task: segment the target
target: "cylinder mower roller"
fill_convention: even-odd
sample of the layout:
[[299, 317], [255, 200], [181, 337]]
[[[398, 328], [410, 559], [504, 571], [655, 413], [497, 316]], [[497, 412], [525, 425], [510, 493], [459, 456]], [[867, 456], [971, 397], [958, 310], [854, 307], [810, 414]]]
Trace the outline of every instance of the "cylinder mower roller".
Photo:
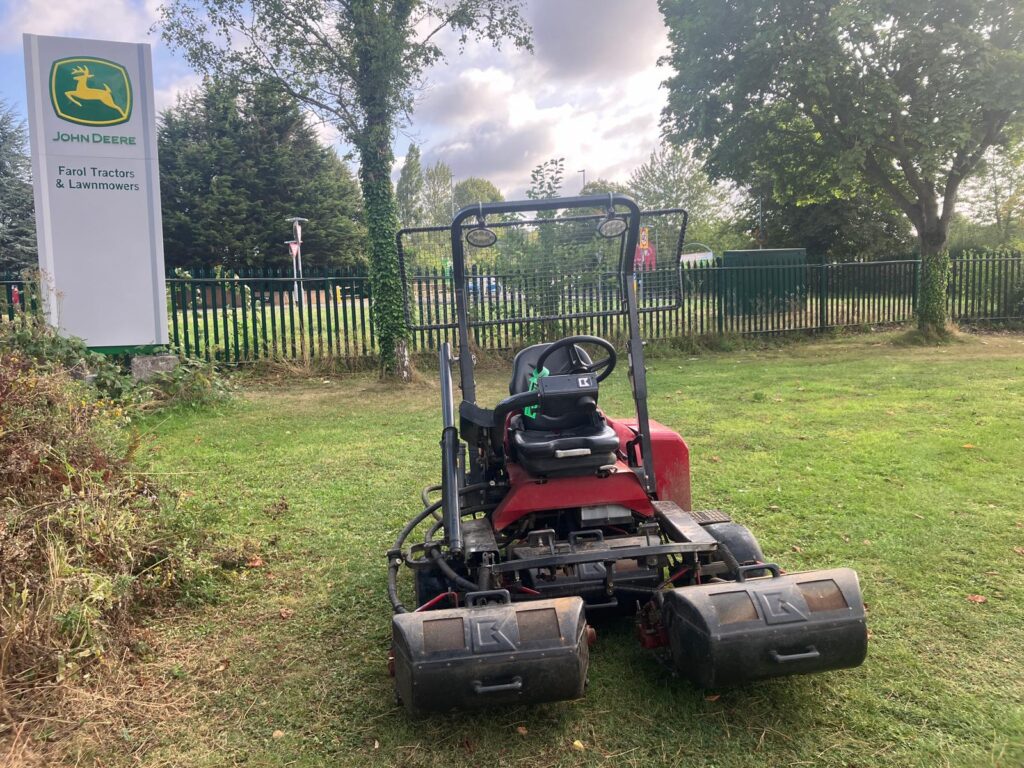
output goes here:
[[[865, 659], [867, 640], [864, 605], [856, 573], [846, 568], [790, 573], [767, 561], [752, 533], [721, 511], [692, 509], [688, 446], [676, 432], [650, 418], [634, 263], [642, 212], [629, 196], [609, 195], [475, 205], [459, 211], [451, 225], [451, 250], [458, 333], [458, 357], [447, 343], [440, 346], [441, 483], [423, 492], [425, 508], [404, 526], [388, 555], [388, 590], [394, 613], [390, 664], [398, 698], [411, 714], [579, 698], [585, 692], [593, 630], [589, 622], [603, 615], [633, 614], [641, 646], [652, 650], [700, 688], [716, 688], [764, 678], [854, 667]], [[514, 357], [508, 396], [489, 409], [477, 403], [464, 243], [484, 249], [499, 239], [485, 219], [517, 215], [516, 224], [543, 243], [521, 214], [578, 211], [575, 226], [596, 208], [596, 234], [618, 242], [620, 292], [628, 328], [623, 365], [613, 343], [594, 336], [573, 336], [525, 347]], [[625, 368], [635, 407], [634, 416], [613, 419], [599, 408], [600, 385], [620, 367]], [[414, 574], [415, 607], [403, 605], [397, 579], [404, 566]], [[457, 362], [461, 401], [456, 409], [453, 393], [453, 365]]]

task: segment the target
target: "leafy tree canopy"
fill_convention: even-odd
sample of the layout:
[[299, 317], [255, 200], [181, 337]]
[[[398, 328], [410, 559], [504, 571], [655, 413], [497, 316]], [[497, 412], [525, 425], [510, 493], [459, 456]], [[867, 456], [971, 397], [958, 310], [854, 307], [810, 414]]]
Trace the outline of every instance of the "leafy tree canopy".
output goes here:
[[423, 176], [424, 180], [423, 203], [425, 220], [424, 224], [428, 226], [437, 226], [450, 224], [452, 220], [454, 211], [452, 194], [453, 188], [453, 176], [451, 168], [441, 160], [424, 170]]
[[866, 194], [848, 198], [838, 197], [818, 203], [778, 203], [768, 190], [761, 198], [761, 207], [759, 211], [757, 196], [752, 196], [745, 202], [737, 228], [751, 238], [751, 242], [741, 247], [754, 247], [760, 218], [764, 225], [764, 247], [773, 248], [799, 247], [806, 248], [809, 262], [875, 261], [915, 258], [915, 245], [908, 220], [883, 193]]
[[27, 147], [27, 134], [24, 124], [9, 105], [0, 100], [0, 273], [17, 271], [36, 266], [37, 260], [33, 192], [31, 184], [31, 164]]
[[303, 260], [306, 265], [331, 266], [365, 264], [361, 198], [353, 175], [333, 151], [320, 145], [314, 130], [296, 102], [271, 80], [242, 88], [230, 81], [207, 80], [200, 89], [180, 97], [176, 105], [161, 114], [158, 134], [166, 262], [171, 266], [288, 266], [291, 259], [283, 241], [291, 238], [290, 215], [310, 219], [303, 232]]
[[483, 203], [504, 201], [504, 197], [495, 185], [486, 179], [471, 176], [459, 182], [454, 186], [453, 195], [454, 207], [458, 210], [466, 206], [479, 202]]
[[610, 193], [632, 195], [630, 187], [626, 184], [607, 180], [602, 178], [599, 178], [588, 182], [580, 189], [580, 195], [585, 196]]
[[978, 173], [964, 185], [964, 208], [974, 226], [962, 225], [961, 229], [974, 229], [974, 241], [961, 244], [989, 247], [1024, 247], [1024, 140], [1004, 146], [994, 147], [987, 152]]
[[462, 47], [471, 38], [485, 39], [497, 46], [506, 39], [523, 48], [530, 48], [530, 30], [521, 14], [521, 0], [235, 0], [168, 0], [161, 10], [164, 37], [202, 71], [245, 79], [272, 79], [334, 126], [358, 151], [368, 234], [374, 323], [381, 352], [381, 372], [408, 380], [411, 375], [397, 245], [398, 215], [391, 180], [393, 161], [392, 141], [396, 124], [411, 109], [413, 96], [426, 68], [444, 59], [438, 36], [448, 30]]
[[416, 227], [422, 225], [424, 218], [424, 181], [419, 148], [414, 144], [410, 144], [400, 174], [396, 188], [396, 200], [400, 222], [403, 227]]
[[763, 183], [767, 173], [781, 200], [818, 200], [834, 197], [860, 179], [885, 191], [917, 229], [924, 264], [919, 316], [921, 326], [943, 327], [947, 259], [942, 255], [961, 184], [976, 169], [986, 150], [1024, 120], [1024, 15], [1019, 2], [1001, 0], [659, 0], [671, 37], [669, 101], [664, 117], [664, 128], [676, 143], [696, 141], [714, 177], [730, 178], [745, 185]]

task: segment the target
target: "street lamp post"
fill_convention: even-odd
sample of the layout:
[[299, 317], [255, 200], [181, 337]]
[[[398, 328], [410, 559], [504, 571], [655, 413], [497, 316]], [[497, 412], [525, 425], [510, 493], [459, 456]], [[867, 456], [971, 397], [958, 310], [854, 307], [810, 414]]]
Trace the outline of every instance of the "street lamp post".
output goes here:
[[581, 169], [576, 172], [582, 175], [582, 179], [581, 194], [586, 185], [586, 169]]
[[293, 240], [286, 243], [289, 246], [292, 258], [293, 272], [293, 302], [297, 303], [299, 299], [299, 283], [302, 279], [302, 264], [301, 255], [302, 233], [302, 224], [309, 220], [301, 217], [291, 217], [286, 220], [293, 225]]

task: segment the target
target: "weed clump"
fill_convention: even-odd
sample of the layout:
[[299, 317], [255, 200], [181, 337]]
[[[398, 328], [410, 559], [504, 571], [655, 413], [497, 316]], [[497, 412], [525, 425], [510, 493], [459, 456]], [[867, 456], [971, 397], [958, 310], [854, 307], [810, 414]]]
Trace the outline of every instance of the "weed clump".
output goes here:
[[41, 363], [20, 352], [0, 347], [0, 702], [5, 703], [0, 715], [17, 719], [19, 706], [29, 708], [32, 691], [65, 680], [96, 660], [118, 656], [127, 643], [134, 613], [140, 606], [155, 606], [201, 588], [209, 570], [201, 551], [205, 539], [199, 522], [180, 511], [132, 466], [138, 440], [128, 427], [129, 417], [122, 402], [100, 395], [95, 388], [77, 379], [58, 360]]

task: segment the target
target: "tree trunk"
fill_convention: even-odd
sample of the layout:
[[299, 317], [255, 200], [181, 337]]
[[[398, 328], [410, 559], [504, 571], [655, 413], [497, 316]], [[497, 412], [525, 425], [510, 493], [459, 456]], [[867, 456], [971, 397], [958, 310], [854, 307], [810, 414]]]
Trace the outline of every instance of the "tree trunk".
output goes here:
[[940, 223], [933, 228], [920, 231], [919, 236], [921, 255], [921, 272], [917, 308], [918, 327], [922, 332], [930, 334], [942, 334], [946, 332], [947, 312], [947, 289], [950, 263], [948, 251], [946, 250], [947, 228]]
[[370, 247], [370, 282], [372, 293], [372, 317], [381, 356], [381, 375], [407, 381], [411, 380], [412, 372], [407, 343], [407, 330], [404, 312], [404, 288], [401, 278], [396, 240], [398, 225], [397, 213], [390, 175], [393, 158], [390, 142], [390, 131], [385, 127], [368, 127], [363, 141], [359, 143], [360, 159], [360, 176]]

